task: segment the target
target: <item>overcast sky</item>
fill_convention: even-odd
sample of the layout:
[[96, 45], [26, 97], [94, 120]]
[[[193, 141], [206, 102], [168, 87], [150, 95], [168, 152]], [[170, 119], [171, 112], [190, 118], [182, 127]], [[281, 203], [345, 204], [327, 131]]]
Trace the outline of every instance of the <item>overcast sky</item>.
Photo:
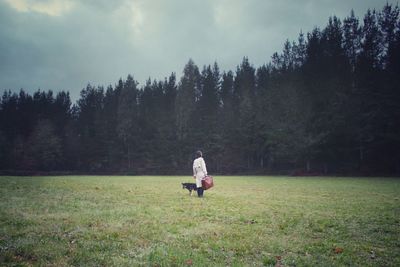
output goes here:
[[89, 83], [93, 85], [115, 85], [121, 76], [124, 80], [129, 73], [142, 85], [148, 77], [160, 80], [174, 72], [180, 77], [184, 66], [191, 57], [199, 67], [216, 61], [222, 70], [234, 70], [246, 55], [250, 61], [256, 67], [268, 62], [275, 51], [281, 52], [285, 39], [296, 40], [300, 31], [307, 33], [317, 26], [323, 28], [327, 23], [329, 16], [336, 15], [342, 19], [349, 15], [351, 8], [361, 20], [368, 8], [381, 10], [386, 2], [395, 4], [399, 1], [375, 0], [0, 0], [0, 91], [7, 89], [18, 92], [21, 87], [29, 92], [52, 89], [53, 91], [66, 90], [70, 92], [74, 102], [79, 96], [79, 91]]

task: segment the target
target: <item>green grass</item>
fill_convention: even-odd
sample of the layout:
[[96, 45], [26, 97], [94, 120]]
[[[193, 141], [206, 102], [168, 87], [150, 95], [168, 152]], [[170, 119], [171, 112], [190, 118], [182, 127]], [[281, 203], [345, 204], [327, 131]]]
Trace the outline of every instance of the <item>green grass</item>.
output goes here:
[[384, 178], [258, 177], [215, 177], [215, 187], [205, 192], [203, 199], [188, 195], [188, 191], [181, 188], [180, 182], [191, 182], [191, 177], [172, 177], [142, 176], [135, 177], [79, 176], [64, 177], [0, 177], [0, 266], [193, 266], [382, 266], [400, 266], [400, 180]]

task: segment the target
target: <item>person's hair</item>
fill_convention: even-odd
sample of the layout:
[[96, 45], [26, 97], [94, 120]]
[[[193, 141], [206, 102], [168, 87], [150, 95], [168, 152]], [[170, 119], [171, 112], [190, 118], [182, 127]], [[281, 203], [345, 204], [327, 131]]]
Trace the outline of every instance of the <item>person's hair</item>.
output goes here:
[[202, 157], [202, 153], [199, 149], [197, 152], [196, 150], [195, 156], [196, 154], [196, 158]]

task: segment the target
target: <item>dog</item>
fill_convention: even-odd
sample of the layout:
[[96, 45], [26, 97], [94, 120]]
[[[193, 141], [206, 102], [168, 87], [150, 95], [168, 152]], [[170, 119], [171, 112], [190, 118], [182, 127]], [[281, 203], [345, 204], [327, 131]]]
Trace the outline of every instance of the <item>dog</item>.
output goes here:
[[197, 188], [196, 183], [182, 183], [182, 188], [184, 189], [188, 189], [189, 191], [189, 195], [191, 196], [193, 191], [197, 191]]

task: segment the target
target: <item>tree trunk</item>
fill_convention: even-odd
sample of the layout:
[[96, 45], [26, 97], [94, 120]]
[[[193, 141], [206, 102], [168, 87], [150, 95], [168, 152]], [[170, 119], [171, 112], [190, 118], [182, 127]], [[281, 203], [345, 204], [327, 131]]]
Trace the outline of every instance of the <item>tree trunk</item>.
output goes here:
[[128, 169], [131, 170], [131, 159], [130, 150], [130, 146], [131, 145], [127, 144], [128, 156]]
[[395, 169], [396, 172], [399, 177], [400, 175], [400, 153], [397, 157], [397, 160], [395, 164], [396, 164]]
[[362, 142], [363, 141], [360, 141], [359, 148], [359, 170], [360, 172], [362, 170], [362, 166], [364, 157], [364, 148]]
[[272, 171], [273, 164], [273, 160], [274, 161], [272, 156], [270, 155], [268, 155], [268, 158], [267, 169], [269, 172]]
[[362, 143], [360, 143], [359, 152], [359, 156], [360, 162], [362, 162], [364, 158], [364, 151]]

